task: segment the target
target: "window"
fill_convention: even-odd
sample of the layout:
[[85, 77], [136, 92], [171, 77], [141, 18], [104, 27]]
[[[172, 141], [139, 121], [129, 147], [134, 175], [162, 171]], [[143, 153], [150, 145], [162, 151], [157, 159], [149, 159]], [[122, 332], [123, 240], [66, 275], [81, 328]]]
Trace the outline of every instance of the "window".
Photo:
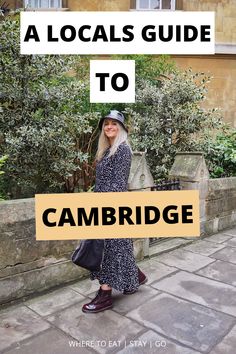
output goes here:
[[62, 0], [25, 0], [25, 7], [32, 8], [62, 8]]
[[136, 0], [136, 7], [134, 7], [138, 10], [175, 10], [175, 0]]

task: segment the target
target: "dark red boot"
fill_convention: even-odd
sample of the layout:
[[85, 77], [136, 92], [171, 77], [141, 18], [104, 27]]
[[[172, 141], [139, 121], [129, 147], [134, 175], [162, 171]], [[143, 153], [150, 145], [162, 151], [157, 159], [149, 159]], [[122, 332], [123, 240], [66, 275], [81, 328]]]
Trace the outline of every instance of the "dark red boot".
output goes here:
[[139, 285], [145, 284], [148, 280], [147, 276], [138, 268], [138, 273]]
[[100, 287], [94, 299], [89, 303], [83, 305], [82, 310], [83, 312], [90, 313], [96, 313], [111, 308], [113, 305], [111, 294], [112, 290], [104, 290]]
[[[148, 279], [144, 273], [138, 268], [138, 274], [139, 286], [145, 284], [148, 280]], [[125, 295], [130, 295], [136, 292], [137, 290], [130, 291], [126, 290], [124, 290], [123, 293]]]

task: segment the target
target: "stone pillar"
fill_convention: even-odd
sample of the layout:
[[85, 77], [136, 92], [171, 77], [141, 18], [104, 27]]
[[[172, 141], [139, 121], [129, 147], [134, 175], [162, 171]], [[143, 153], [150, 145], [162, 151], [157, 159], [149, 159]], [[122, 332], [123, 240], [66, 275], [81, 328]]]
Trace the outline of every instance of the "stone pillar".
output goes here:
[[206, 221], [206, 198], [208, 194], [209, 176], [209, 172], [207, 168], [203, 153], [199, 152], [182, 152], [176, 154], [175, 160], [169, 174], [169, 178], [179, 178], [181, 187], [184, 190], [199, 190], [200, 204], [200, 217], [201, 235], [205, 234], [205, 230], [204, 226]]
[[[128, 183], [128, 190], [132, 192], [133, 191], [150, 191], [152, 186], [154, 185], [154, 181], [147, 163], [145, 156], [145, 152], [134, 152], [133, 154], [130, 172]], [[140, 260], [145, 257], [149, 255], [149, 238], [144, 238], [142, 239], [136, 239], [134, 242], [134, 246], [136, 258]]]
[[131, 191], [146, 190], [144, 191], [150, 190], [153, 185], [154, 185], [154, 181], [147, 163], [145, 156], [145, 152], [134, 152], [133, 154], [130, 172], [128, 183], [128, 190]]

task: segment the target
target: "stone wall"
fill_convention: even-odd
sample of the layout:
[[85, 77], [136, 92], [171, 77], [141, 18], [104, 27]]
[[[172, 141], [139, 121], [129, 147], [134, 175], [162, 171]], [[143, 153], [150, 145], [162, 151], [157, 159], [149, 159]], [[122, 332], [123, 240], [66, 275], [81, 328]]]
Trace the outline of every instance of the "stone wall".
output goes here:
[[209, 235], [236, 225], [236, 177], [211, 179], [209, 178], [209, 174], [203, 154], [199, 152], [194, 153], [179, 153], [177, 154], [173, 165], [170, 172], [170, 178], [179, 178], [181, 186], [183, 190], [192, 190], [194, 189], [199, 190], [200, 204], [200, 212], [201, 236]]
[[[176, 10], [193, 11], [215, 11], [216, 15], [216, 42], [223, 43], [232, 43], [236, 44], [236, 7], [235, 0], [223, 0], [225, 1], [217, 0], [176, 0]], [[63, 1], [63, 5], [67, 7], [72, 11], [128, 11], [132, 8], [135, 8], [135, 1], [129, 0], [102, 0], [104, 1], [96, 0], [69, 0]], [[8, 0], [9, 8], [12, 9], [22, 7], [24, 2], [23, 0]]]
[[[34, 198], [0, 202], [0, 305], [20, 298], [39, 293], [54, 287], [88, 276], [89, 272], [73, 264], [70, 259], [73, 251], [79, 243], [79, 240], [55, 241], [36, 241], [35, 234]], [[134, 157], [132, 161], [129, 183], [130, 189], [135, 190], [149, 186], [153, 184], [151, 177], [144, 158], [144, 154], [134, 153]], [[137, 260], [144, 259], [144, 239], [134, 239], [134, 253]]]
[[216, 42], [223, 43], [232, 43], [236, 44], [236, 4], [235, 0], [183, 0], [183, 10], [188, 11], [215, 11], [216, 17], [215, 15], [216, 26], [215, 30], [216, 36]]
[[128, 11], [130, 8], [130, 0], [118, 0], [120, 1], [114, 0], [102, 0], [104, 1], [96, 0], [85, 0], [81, 1], [75, 0], [68, 0], [68, 8], [73, 11]]
[[[0, 305], [29, 295], [36, 294], [57, 286], [88, 276], [89, 272], [73, 264], [70, 259], [71, 255], [73, 251], [79, 243], [79, 240], [59, 241], [36, 241], [35, 235], [34, 198], [29, 198], [3, 202], [0, 202]], [[135, 255], [137, 260], [143, 259], [143, 239], [138, 239], [134, 241]]]
[[230, 177], [232, 178], [227, 178], [209, 179], [208, 192], [206, 197], [205, 214], [206, 212], [205, 231], [206, 234], [215, 233], [230, 227], [236, 224], [236, 177]]
[[[6, 4], [8, 9], [12, 9], [23, 8], [24, 0], [7, 0], [5, 6]], [[4, 2], [5, 1], [1, 1], [0, 4], [2, 5]]]
[[207, 86], [208, 91], [206, 100], [202, 104], [206, 110], [214, 107], [218, 107], [222, 109], [224, 121], [236, 127], [236, 112], [235, 108], [236, 96], [235, 84], [236, 80], [236, 55], [231, 55], [223, 56], [225, 55], [204, 56], [204, 58], [197, 56], [194, 57], [177, 55], [179, 56], [172, 56], [180, 70], [185, 70], [191, 67], [194, 72], [204, 72], [208, 75], [213, 76], [210, 82]]
[[[78, 244], [79, 240], [59, 241], [35, 241], [34, 198], [0, 202], [0, 305], [31, 295], [36, 294], [60, 285], [88, 276], [88, 272], [72, 263], [70, 259], [72, 253]], [[203, 155], [199, 153], [178, 153], [170, 173], [170, 178], [179, 177], [183, 189], [198, 189], [200, 193], [200, 205], [201, 235], [205, 236], [230, 227], [236, 224], [236, 177], [219, 179], [209, 179], [209, 175]], [[153, 184], [153, 180], [146, 162], [144, 153], [134, 153], [129, 180], [129, 191], [148, 191]], [[150, 255], [149, 238], [134, 240], [134, 251], [136, 260], [141, 260], [146, 256]]]
[[72, 264], [70, 257], [72, 251], [78, 243], [78, 241], [36, 241], [35, 236], [34, 199], [25, 199], [2, 202], [0, 204], [0, 302], [1, 304], [35, 293], [40, 292], [58, 285], [64, 283], [77, 279], [84, 276], [86, 272]]
[[[216, 37], [216, 42], [223, 43], [227, 43], [236, 44], [236, 7], [235, 0], [226, 0], [222, 1], [218, 0], [176, 0], [176, 7], [178, 10], [191, 11], [215, 11], [216, 15], [216, 31], [215, 29]], [[86, 0], [82, 1], [74, 0], [68, 0], [67, 4], [69, 9], [73, 11], [128, 11], [132, 8], [135, 8], [135, 1], [125, 0], [106, 0], [102, 1], [96, 0]]]

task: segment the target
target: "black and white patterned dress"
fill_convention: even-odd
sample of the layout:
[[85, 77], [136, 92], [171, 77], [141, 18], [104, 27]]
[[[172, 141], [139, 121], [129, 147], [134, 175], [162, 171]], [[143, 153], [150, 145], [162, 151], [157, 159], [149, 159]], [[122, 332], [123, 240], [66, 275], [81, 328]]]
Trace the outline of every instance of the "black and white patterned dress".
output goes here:
[[[107, 284], [111, 287], [119, 291], [128, 290], [128, 291], [137, 290], [139, 285], [138, 276], [138, 270], [133, 252], [133, 242], [131, 238], [124, 239], [105, 239], [105, 248], [102, 269], [98, 272], [90, 272], [90, 279], [98, 279], [100, 284]], [[118, 192], [127, 191], [127, 186], [131, 163], [131, 152], [129, 146], [125, 143], [121, 143], [113, 156], [109, 157], [108, 156], [110, 148], [107, 149], [102, 159], [97, 163], [96, 168], [95, 192]]]

